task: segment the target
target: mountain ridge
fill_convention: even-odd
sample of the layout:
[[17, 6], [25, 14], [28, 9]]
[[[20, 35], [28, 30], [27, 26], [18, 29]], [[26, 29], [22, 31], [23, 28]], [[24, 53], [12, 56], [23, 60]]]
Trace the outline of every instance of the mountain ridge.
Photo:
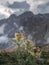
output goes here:
[[[9, 18], [1, 20], [0, 21], [0, 26], [4, 25], [5, 23], [4, 31], [4, 35], [8, 34], [7, 35], [7, 37], [12, 38], [13, 38], [15, 33], [18, 32], [22, 32], [29, 40], [32, 36], [32, 40], [38, 45], [39, 43], [41, 45], [47, 42], [47, 39], [48, 38], [49, 38], [49, 35], [48, 36], [47, 38], [46, 39], [47, 34], [49, 34], [49, 19], [49, 14], [42, 14], [34, 15], [32, 12], [28, 11], [26, 12], [25, 12], [22, 14], [18, 16], [17, 16], [14, 14], [12, 14]], [[49, 43], [49, 42], [48, 41], [48, 43]]]

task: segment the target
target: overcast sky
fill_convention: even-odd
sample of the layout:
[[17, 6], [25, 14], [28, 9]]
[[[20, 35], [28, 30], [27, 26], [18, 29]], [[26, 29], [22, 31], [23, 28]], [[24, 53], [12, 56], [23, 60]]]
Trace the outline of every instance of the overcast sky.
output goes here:
[[15, 13], [16, 15], [20, 15], [22, 13], [26, 11], [32, 11], [34, 14], [43, 13], [41, 14], [45, 13], [49, 13], [49, 0], [0, 0], [0, 19], [2, 19], [8, 17], [12, 14]]

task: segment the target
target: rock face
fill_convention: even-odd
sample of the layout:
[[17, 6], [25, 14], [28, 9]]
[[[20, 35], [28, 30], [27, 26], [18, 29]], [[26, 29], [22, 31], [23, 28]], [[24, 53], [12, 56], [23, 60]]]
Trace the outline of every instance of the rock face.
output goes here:
[[49, 14], [42, 14], [34, 15], [32, 12], [28, 11], [29, 12], [25, 12], [19, 16], [17, 16], [14, 14], [12, 14], [9, 18], [1, 20], [0, 21], [0, 25], [2, 28], [4, 24], [4, 28], [2, 34], [4, 35], [8, 35], [6, 36], [11, 38], [14, 37], [15, 32], [20, 32], [24, 33], [24, 36], [25, 34], [28, 38], [29, 34], [31, 38], [32, 36], [32, 40], [36, 42], [37, 45], [40, 45], [46, 42], [44, 41], [47, 40], [47, 36], [49, 39], [49, 35], [46, 34], [49, 34]]

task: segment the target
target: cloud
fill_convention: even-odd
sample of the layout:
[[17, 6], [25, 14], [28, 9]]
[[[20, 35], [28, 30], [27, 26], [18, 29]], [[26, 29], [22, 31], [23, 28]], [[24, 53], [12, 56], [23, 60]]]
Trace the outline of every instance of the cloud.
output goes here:
[[6, 16], [5, 15], [0, 13], [0, 19], [4, 19]]
[[0, 34], [4, 34], [4, 29], [6, 25], [7, 24], [2, 24], [4, 25], [0, 26]]
[[41, 14], [45, 13], [49, 13], [49, 0], [27, 0], [28, 4], [29, 2], [30, 8], [30, 12], [31, 10], [34, 14], [43, 13]]
[[15, 12], [11, 9], [3, 5], [0, 5], [0, 19], [7, 18], [12, 14]]
[[42, 13], [49, 13], [49, 0], [1, 0], [0, 3], [1, 3], [0, 6], [0, 19], [6, 18], [10, 16], [11, 14], [15, 13], [17, 16], [21, 14], [26, 11], [31, 11], [35, 14]]
[[1, 3], [5, 4], [7, 1], [11, 3], [15, 2], [13, 1], [21, 2], [26, 0], [0, 0], [0, 4]]
[[38, 13], [49, 13], [49, 2], [47, 3], [45, 3], [41, 5], [38, 5], [37, 10]]
[[[2, 2], [4, 4], [4, 1], [6, 2], [6, 6], [3, 5], [4, 7], [7, 7], [10, 10], [11, 13], [11, 9], [13, 12], [14, 13], [18, 15], [22, 14], [23, 12], [25, 12], [25, 11], [29, 11], [29, 10], [32, 11], [34, 14], [43, 13], [45, 12], [45, 13], [49, 13], [49, 6], [46, 5], [49, 2], [49, 0], [4, 0], [5, 1], [1, 0], [0, 2]], [[7, 15], [7, 13], [9, 14], [9, 12], [5, 11], [4, 12], [7, 12], [6, 15]], [[3, 8], [2, 8], [3, 9]], [[1, 9], [0, 9], [1, 10]], [[11, 14], [10, 15], [11, 15]]]
[[8, 41], [8, 39], [6, 35], [2, 35], [4, 36], [0, 36], [0, 43], [7, 43]]
[[21, 14], [26, 11], [29, 11], [30, 7], [30, 6], [27, 2], [27, 1], [18, 2], [16, 1], [12, 3], [12, 4], [8, 2], [8, 5], [5, 7], [7, 7], [14, 11], [13, 14], [14, 12], [17, 16]]
[[14, 2], [13, 4], [9, 4], [8, 7], [14, 9], [24, 9], [29, 10], [29, 6], [30, 7], [28, 3], [25, 1], [23, 2]]
[[[32, 11], [34, 14], [38, 14], [38, 13], [49, 13], [49, 0], [19, 0], [20, 3], [26, 2], [30, 6], [25, 8], [25, 6], [23, 6], [23, 8], [21, 7], [19, 8], [18, 6], [19, 12], [18, 13], [21, 13], [21, 11], [20, 8], [23, 9], [25, 8], [25, 11], [26, 11], [26, 9], [27, 9], [27, 12], [29, 10]], [[24, 10], [22, 10], [24, 12]], [[17, 0], [18, 1], [18, 0]], [[21, 1], [21, 2], [20, 1]], [[14, 4], [14, 3], [13, 3]], [[12, 6], [12, 5], [11, 6]], [[27, 9], [28, 8], [28, 9]]]

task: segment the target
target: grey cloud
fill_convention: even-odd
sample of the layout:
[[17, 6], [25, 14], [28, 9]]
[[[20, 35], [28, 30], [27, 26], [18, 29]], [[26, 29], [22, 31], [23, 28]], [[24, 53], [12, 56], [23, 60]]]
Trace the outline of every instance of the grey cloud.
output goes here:
[[4, 14], [0, 14], [0, 19], [4, 19], [6, 16]]
[[[0, 3], [3, 3], [1, 4], [0, 5], [1, 5], [7, 9], [5, 10], [7, 13], [8, 14], [9, 12], [10, 15], [14, 13], [14, 14], [19, 15], [26, 11], [30, 11], [29, 10], [33, 12], [34, 14], [43, 13], [49, 13], [49, 0], [21, 0], [23, 1], [19, 0], [20, 1], [16, 0], [3, 0], [5, 1], [1, 0]], [[4, 15], [4, 10], [2, 15], [2, 12], [0, 15], [0, 19], [6, 18], [7, 17], [5, 13]], [[7, 10], [8, 8], [8, 12]], [[5, 4], [5, 2], [6, 2], [6, 3]], [[41, 3], [40, 4], [40, 2], [41, 2]], [[4, 4], [4, 5], [3, 6], [3, 4]]]
[[16, 8], [21, 9], [29, 9], [30, 5], [25, 1], [21, 2], [14, 2], [13, 4], [9, 4], [8, 7], [14, 9], [18, 9]]
[[47, 3], [43, 3], [45, 4], [38, 5], [37, 10], [37, 12], [42, 13], [49, 13], [49, 2]]

